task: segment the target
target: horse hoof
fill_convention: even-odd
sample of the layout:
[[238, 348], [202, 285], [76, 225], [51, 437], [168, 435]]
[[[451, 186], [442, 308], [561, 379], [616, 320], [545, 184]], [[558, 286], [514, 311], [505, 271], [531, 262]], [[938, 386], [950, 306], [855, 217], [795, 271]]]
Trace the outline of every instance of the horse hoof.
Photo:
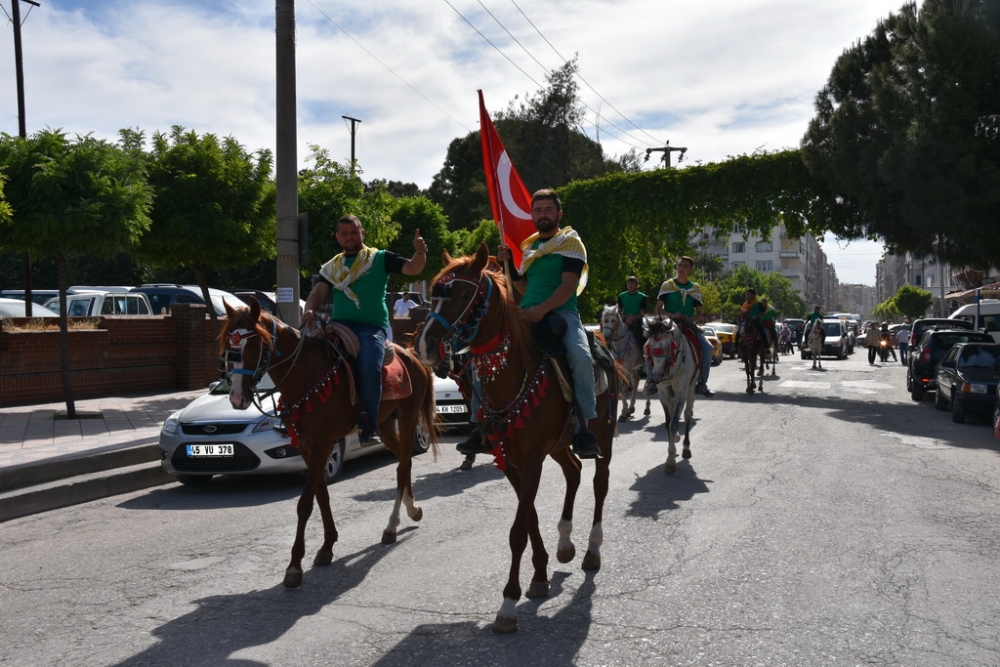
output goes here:
[[601, 567], [601, 560], [600, 556], [589, 551], [584, 556], [581, 567], [586, 571], [598, 571]]
[[421, 507], [415, 507], [413, 512], [410, 516], [411, 520], [415, 522], [420, 522], [423, 516], [423, 512]]
[[618, 422], [623, 422], [627, 421], [631, 419], [631, 414], [623, 414], [619, 417]]
[[650, 416], [651, 412], [650, 408], [647, 407], [644, 412], [645, 417], [646, 416]]
[[682, 458], [686, 459], [690, 459], [691, 457], [691, 451], [688, 449], [683, 449], [682, 454]]
[[513, 633], [517, 631], [517, 617], [511, 617], [501, 616], [498, 614], [492, 626], [492, 630], [497, 633], [508, 634]]
[[459, 469], [463, 471], [467, 471], [472, 469], [473, 464], [475, 456], [467, 456], [462, 462]]
[[395, 531], [386, 529], [383, 533], [381, 541], [384, 544], [394, 544], [397, 539], [397, 535]]
[[[667, 463], [664, 468], [664, 472], [669, 475], [674, 474], [677, 468], [675, 463]], [[589, 551], [588, 554], [589, 556]]]
[[558, 562], [563, 563], [568, 563], [572, 561], [575, 557], [575, 546], [571, 544], [568, 548], [562, 549], [563, 548], [557, 549], [557, 558]]
[[675, 434], [674, 439], [674, 441], [675, 443], [680, 442], [681, 438], [682, 437], [678, 434]]
[[548, 597], [549, 591], [549, 581], [543, 581], [539, 582], [531, 581], [525, 594], [526, 597], [535, 599]]
[[296, 568], [289, 568], [286, 572], [283, 584], [285, 588], [292, 589], [297, 588], [301, 585], [303, 576], [302, 571]]
[[333, 560], [333, 553], [320, 551], [316, 555], [313, 562], [313, 566], [327, 566], [331, 564]]

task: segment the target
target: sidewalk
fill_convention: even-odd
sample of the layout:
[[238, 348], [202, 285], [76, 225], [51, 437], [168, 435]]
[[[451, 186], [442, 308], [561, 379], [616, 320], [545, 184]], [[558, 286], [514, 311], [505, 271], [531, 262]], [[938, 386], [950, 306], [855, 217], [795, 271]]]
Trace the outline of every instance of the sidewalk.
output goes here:
[[27, 464], [37, 464], [52, 460], [81, 457], [96, 453], [158, 442], [160, 427], [169, 415], [183, 407], [207, 390], [201, 389], [170, 393], [155, 393], [74, 401], [77, 413], [100, 413], [102, 418], [69, 420], [53, 418], [57, 412], [65, 414], [65, 402], [4, 408], [0, 408], [0, 470]]

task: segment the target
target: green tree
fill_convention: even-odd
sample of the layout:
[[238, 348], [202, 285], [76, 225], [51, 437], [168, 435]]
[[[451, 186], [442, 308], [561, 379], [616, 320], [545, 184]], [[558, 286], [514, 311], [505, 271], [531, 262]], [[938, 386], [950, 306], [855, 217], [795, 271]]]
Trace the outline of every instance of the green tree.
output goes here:
[[[392, 213], [392, 221], [399, 225], [400, 231], [395, 240], [387, 248], [409, 259], [413, 254], [413, 240], [417, 229], [428, 245], [428, 255], [424, 271], [415, 276], [405, 276], [406, 283], [432, 278], [443, 266], [441, 250], [446, 248], [450, 240], [446, 219], [439, 206], [424, 197], [411, 197], [397, 200], [395, 208]], [[394, 287], [400, 287], [395, 283], [403, 281], [405, 277], [393, 276]]]
[[106, 258], [133, 248], [150, 225], [148, 214], [152, 194], [146, 180], [145, 161], [129, 146], [129, 136], [124, 133], [118, 145], [86, 136], [70, 140], [59, 130], [46, 130], [25, 139], [0, 134], [0, 167], [10, 180], [4, 190], [13, 215], [0, 217], [0, 247], [44, 257], [53, 256], [57, 262], [60, 294], [60, 358], [68, 418], [75, 419], [76, 413], [69, 373], [67, 324], [65, 301], [68, 278], [66, 257], [70, 252]]
[[[151, 213], [152, 225], [142, 240], [140, 251], [143, 259], [153, 266], [184, 266], [192, 272], [206, 303], [211, 303], [208, 292], [208, 271], [214, 268], [238, 266], [271, 258], [275, 256], [275, 189], [270, 177], [272, 158], [269, 151], [261, 150], [252, 156], [231, 136], [220, 141], [212, 134], [199, 135], [175, 125], [169, 135], [157, 133], [153, 136], [149, 161], [149, 182], [154, 187], [155, 198]], [[218, 318], [213, 308], [207, 308], [214, 330], [218, 331]], [[139, 135], [135, 140], [137, 149], [142, 143]]]
[[892, 299], [897, 314], [902, 314], [913, 319], [916, 319], [923, 316], [931, 306], [933, 302], [933, 295], [927, 291], [911, 285], [902, 285]]
[[1000, 3], [984, 0], [924, 0], [919, 12], [912, 1], [879, 23], [871, 35], [842, 53], [816, 100], [816, 115], [802, 141], [803, 159], [820, 183], [817, 192], [831, 231], [844, 238], [882, 238], [898, 250], [939, 257], [954, 264], [983, 268], [1000, 265], [1000, 240], [994, 230], [1000, 211], [1000, 35]]
[[872, 315], [875, 319], [884, 320], [888, 320], [901, 314], [896, 303], [895, 297], [891, 297], [873, 307], [872, 311]]

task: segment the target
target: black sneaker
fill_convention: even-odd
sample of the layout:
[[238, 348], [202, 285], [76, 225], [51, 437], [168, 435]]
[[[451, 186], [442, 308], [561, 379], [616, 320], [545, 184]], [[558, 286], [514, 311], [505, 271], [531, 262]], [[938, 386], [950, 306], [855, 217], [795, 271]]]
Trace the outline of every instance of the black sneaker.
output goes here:
[[657, 394], [657, 387], [655, 383], [651, 381], [647, 381], [643, 390], [644, 395], [653, 395]]
[[572, 444], [574, 453], [581, 459], [595, 459], [601, 457], [601, 450], [593, 433], [587, 429], [583, 429], [575, 433]]
[[708, 398], [714, 396], [714, 392], [709, 389], [705, 383], [700, 383], [696, 385], [695, 392]]
[[360, 444], [365, 444], [371, 440], [374, 434], [375, 429], [371, 424], [367, 412], [362, 412], [359, 417], [358, 424], [358, 436]]
[[488, 441], [484, 436], [482, 429], [478, 428], [474, 428], [470, 433], [468, 438], [464, 441], [455, 445], [458, 452], [465, 455], [486, 454], [493, 452]]

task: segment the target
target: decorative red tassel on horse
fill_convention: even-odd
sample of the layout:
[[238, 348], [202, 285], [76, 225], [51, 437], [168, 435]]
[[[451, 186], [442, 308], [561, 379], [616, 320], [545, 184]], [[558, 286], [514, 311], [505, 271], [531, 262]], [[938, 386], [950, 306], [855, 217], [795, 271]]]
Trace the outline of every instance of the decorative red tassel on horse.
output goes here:
[[503, 454], [502, 446], [498, 444], [492, 452], [495, 467], [500, 471], [504, 471], [506, 467], [506, 462], [505, 458]]
[[509, 438], [513, 437], [514, 433], [514, 427], [513, 423], [508, 421], [507, 423], [507, 427], [505, 433], [507, 438]]
[[531, 404], [526, 401], [522, 410], [522, 414], [524, 418], [530, 418], [532, 413], [531, 410]]
[[516, 417], [514, 424], [516, 429], [523, 429], [524, 427], [524, 423], [521, 415], [519, 413]]
[[311, 398], [305, 401], [305, 405], [307, 413], [311, 413], [314, 411]]

